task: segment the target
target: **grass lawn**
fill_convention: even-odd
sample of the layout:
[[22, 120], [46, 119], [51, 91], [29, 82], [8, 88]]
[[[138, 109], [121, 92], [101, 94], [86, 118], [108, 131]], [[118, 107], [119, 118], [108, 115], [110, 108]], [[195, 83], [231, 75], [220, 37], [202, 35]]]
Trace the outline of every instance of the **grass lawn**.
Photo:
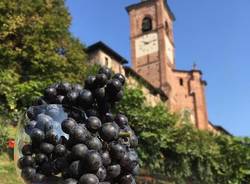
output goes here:
[[8, 155], [5, 153], [4, 153], [0, 155], [0, 183], [3, 184], [23, 184], [17, 175], [14, 163], [14, 161], [10, 159]]

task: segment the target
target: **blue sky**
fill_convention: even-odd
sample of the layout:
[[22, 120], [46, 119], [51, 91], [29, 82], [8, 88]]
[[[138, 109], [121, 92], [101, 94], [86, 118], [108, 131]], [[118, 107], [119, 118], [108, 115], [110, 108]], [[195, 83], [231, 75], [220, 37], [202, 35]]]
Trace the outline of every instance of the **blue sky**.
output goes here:
[[[176, 60], [177, 68], [182, 69], [190, 69], [194, 61], [203, 72], [203, 77], [208, 83], [206, 90], [209, 119], [215, 124], [221, 125], [236, 136], [250, 136], [250, 34], [250, 0], [190, 0], [186, 1], [180, 0], [168, 0], [169, 4], [177, 19], [174, 25], [174, 29], [176, 49]], [[97, 41], [101, 40], [107, 44], [123, 56], [130, 60], [129, 34], [129, 21], [128, 16], [124, 8], [129, 5], [140, 1], [138, 0], [88, 0], [90, 1], [76, 0], [72, 1], [67, 0], [67, 5], [73, 17], [71, 29], [72, 33], [85, 44], [89, 45]]]

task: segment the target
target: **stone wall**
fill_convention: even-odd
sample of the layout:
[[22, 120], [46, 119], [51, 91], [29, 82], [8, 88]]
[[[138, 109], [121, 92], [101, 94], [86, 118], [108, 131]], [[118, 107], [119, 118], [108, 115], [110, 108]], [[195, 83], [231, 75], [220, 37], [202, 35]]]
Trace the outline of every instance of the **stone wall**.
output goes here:
[[89, 60], [91, 64], [98, 64], [102, 66], [107, 66], [107, 67], [112, 69], [115, 73], [123, 73], [121, 74], [125, 75], [125, 72], [123, 67], [121, 63], [120, 63], [111, 56], [103, 51], [101, 50], [97, 50], [96, 52], [89, 54]]
[[156, 94], [152, 92], [149, 88], [145, 87], [139, 80], [134, 77], [130, 75], [126, 75], [127, 79], [127, 83], [129, 87], [134, 88], [132, 87], [136, 87], [140, 89], [141, 89], [146, 99], [146, 102], [148, 105], [155, 106], [158, 104], [163, 104], [167, 105], [167, 103], [165, 103], [162, 99], [161, 95], [156, 93]]

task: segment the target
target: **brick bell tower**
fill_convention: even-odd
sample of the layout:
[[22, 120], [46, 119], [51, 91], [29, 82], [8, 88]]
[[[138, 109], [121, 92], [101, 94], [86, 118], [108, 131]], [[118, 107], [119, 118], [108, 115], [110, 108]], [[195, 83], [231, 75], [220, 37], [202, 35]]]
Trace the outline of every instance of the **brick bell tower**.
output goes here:
[[202, 80], [202, 71], [195, 69], [189, 71], [181, 70], [177, 70], [175, 67], [175, 50], [173, 34], [173, 24], [175, 18], [168, 5], [166, 0], [141, 0], [139, 3], [128, 6], [126, 9], [130, 17], [130, 34], [131, 52], [132, 68], [141, 76], [156, 88], [160, 88], [169, 97], [168, 102], [168, 106], [171, 111], [178, 112], [185, 110], [190, 111], [190, 116], [198, 129], [208, 130], [210, 125], [208, 119], [205, 96], [205, 90], [206, 82]]
[[161, 88], [168, 96], [171, 91], [172, 71], [175, 67], [174, 49], [173, 28], [173, 22], [175, 19], [173, 14], [167, 4], [165, 0], [141, 0], [141, 2], [127, 7], [127, 11], [130, 17], [130, 30], [132, 65], [133, 69], [157, 88]]

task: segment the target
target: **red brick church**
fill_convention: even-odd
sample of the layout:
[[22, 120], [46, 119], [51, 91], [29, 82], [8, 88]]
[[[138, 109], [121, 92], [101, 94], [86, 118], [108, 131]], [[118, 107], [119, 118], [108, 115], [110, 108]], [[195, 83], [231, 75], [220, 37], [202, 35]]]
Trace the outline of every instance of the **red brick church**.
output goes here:
[[222, 127], [214, 126], [209, 122], [206, 101], [205, 91], [206, 83], [202, 78], [202, 72], [194, 67], [192, 70], [180, 70], [176, 69], [175, 60], [175, 48], [173, 30], [173, 24], [175, 20], [175, 16], [168, 5], [166, 0], [141, 0], [141, 2], [128, 6], [126, 9], [130, 18], [130, 36], [131, 58], [132, 68], [123, 66], [129, 62], [105, 44], [101, 42], [96, 43], [88, 47], [87, 51], [91, 62], [96, 63], [110, 67], [116, 72], [120, 72], [126, 75], [129, 85], [140, 85], [135, 81], [143, 80], [146, 85], [142, 86], [143, 91], [148, 97], [148, 101], [151, 103], [156, 104], [160, 101], [166, 104], [171, 111], [176, 112], [188, 111], [192, 121], [198, 129], [214, 131], [214, 132], [221, 131], [227, 132]]

